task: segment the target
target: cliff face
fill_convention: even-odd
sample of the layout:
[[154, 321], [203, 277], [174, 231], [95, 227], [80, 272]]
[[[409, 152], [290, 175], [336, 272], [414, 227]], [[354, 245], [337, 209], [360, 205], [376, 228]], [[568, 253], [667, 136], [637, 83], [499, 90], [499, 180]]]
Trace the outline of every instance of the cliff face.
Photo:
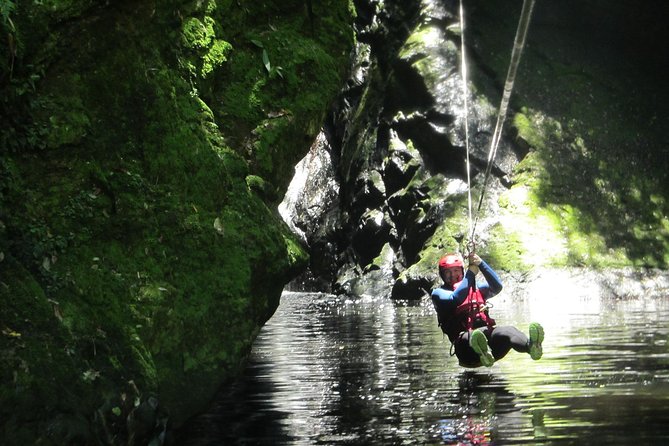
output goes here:
[[[668, 8], [664, 2], [635, 3], [591, 1], [536, 2], [497, 154], [487, 184], [484, 174], [521, 8], [523, 2], [465, 1], [468, 118], [465, 123], [461, 70], [461, 46], [458, 2], [432, 0], [366, 2], [358, 17], [358, 70], [352, 76], [325, 133], [329, 143], [321, 147], [329, 156], [311, 156], [307, 159], [331, 159], [338, 196], [320, 219], [313, 215], [296, 223], [314, 253], [306, 282], [321, 287], [326, 282], [334, 292], [419, 298], [437, 282], [436, 261], [446, 251], [466, 251], [469, 234], [465, 125], [469, 130], [472, 193], [478, 252], [501, 270], [525, 273], [542, 268], [586, 267], [601, 270], [637, 268], [666, 268], [669, 263], [669, 182], [666, 137], [669, 91], [660, 74], [665, 72], [662, 43], [668, 38], [661, 18]], [[478, 200], [483, 192], [481, 212], [476, 214]], [[307, 190], [306, 199], [319, 194]]]
[[274, 313], [283, 285], [304, 265], [307, 255], [273, 211], [284, 191], [297, 160], [308, 150], [344, 78], [353, 41], [351, 5], [338, 1], [153, 1], [131, 2], [74, 1], [16, 2], [0, 1], [2, 41], [0, 71], [0, 343], [0, 434], [3, 444], [141, 444], [163, 440], [168, 423], [174, 427], [203, 406], [219, 386], [237, 373], [259, 328]]

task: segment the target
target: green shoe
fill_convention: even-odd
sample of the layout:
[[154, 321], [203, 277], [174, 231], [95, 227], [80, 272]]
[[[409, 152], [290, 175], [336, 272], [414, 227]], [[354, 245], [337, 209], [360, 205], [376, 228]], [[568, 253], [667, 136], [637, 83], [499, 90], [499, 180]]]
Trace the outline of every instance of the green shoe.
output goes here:
[[529, 354], [533, 360], [537, 360], [541, 358], [543, 353], [542, 347], [542, 343], [544, 338], [544, 328], [538, 323], [534, 322], [529, 325], [529, 341], [530, 349]]
[[475, 330], [471, 333], [469, 343], [472, 348], [479, 356], [481, 364], [486, 367], [490, 367], [494, 364], [495, 360], [489, 348], [488, 341], [485, 335], [481, 330]]

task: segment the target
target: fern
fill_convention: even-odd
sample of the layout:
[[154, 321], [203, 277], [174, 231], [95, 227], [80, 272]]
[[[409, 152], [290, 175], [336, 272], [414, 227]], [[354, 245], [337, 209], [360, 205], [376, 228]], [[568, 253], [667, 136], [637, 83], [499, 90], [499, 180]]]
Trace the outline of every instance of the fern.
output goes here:
[[2, 17], [2, 22], [5, 27], [9, 27], [11, 31], [14, 31], [14, 26], [10, 16], [16, 7], [15, 3], [10, 0], [0, 0], [0, 17]]

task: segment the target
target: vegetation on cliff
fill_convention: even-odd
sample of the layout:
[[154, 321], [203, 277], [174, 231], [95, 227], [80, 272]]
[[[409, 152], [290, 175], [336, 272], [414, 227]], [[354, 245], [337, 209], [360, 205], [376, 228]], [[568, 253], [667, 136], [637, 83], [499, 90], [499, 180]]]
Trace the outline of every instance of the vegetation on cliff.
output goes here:
[[[221, 384], [236, 374], [258, 330], [275, 310], [283, 286], [304, 264], [307, 256], [273, 210], [292, 173], [293, 166], [309, 146], [342, 82], [353, 40], [351, 5], [346, 2], [274, 1], [252, 2], [224, 0], [110, 3], [82, 0], [19, 2], [1, 0], [0, 15], [3, 44], [0, 48], [0, 323], [0, 436], [5, 444], [91, 444], [141, 444], [165, 431], [167, 420], [175, 426], [201, 408]], [[148, 421], [139, 421], [149, 411]]]
[[[476, 233], [478, 251], [500, 270], [519, 271], [545, 267], [634, 268], [666, 268], [669, 264], [669, 209], [666, 199], [669, 183], [665, 136], [669, 91], [661, 77], [666, 29], [658, 18], [667, 10], [664, 3], [610, 5], [600, 0], [537, 3], [517, 75], [501, 142], [489, 182], [482, 184], [499, 104], [503, 91], [522, 2], [508, 3], [471, 0], [465, 6], [468, 71], [468, 119], [474, 211], [482, 188], [486, 188]], [[312, 245], [331, 246], [336, 260], [325, 266], [312, 264], [324, 278], [338, 271], [332, 291], [346, 293], [386, 293], [398, 298], [420, 298], [438, 278], [434, 266], [443, 251], [467, 250], [468, 233], [465, 119], [461, 72], [461, 29], [455, 5], [429, 0], [410, 2], [389, 1], [371, 6], [361, 21], [360, 41], [369, 45], [367, 64], [340, 110], [343, 118], [334, 125], [341, 152], [336, 158], [342, 186], [340, 231], [313, 231]], [[391, 290], [378, 286], [377, 272], [382, 269], [390, 276]], [[398, 142], [419, 152], [394, 150]]]
[[[661, 46], [667, 31], [656, 18], [667, 6], [656, 2], [640, 8], [635, 5], [611, 4], [593, 0], [586, 2], [569, 2], [562, 6], [546, 4], [536, 11], [517, 81], [513, 99], [515, 110], [508, 118], [508, 132], [519, 152], [526, 155], [514, 170], [512, 188], [500, 198], [500, 222], [491, 238], [502, 242], [491, 248], [505, 269], [538, 265], [562, 266], [667, 268], [669, 263], [669, 205], [665, 198], [669, 190], [669, 167], [664, 138], [668, 115], [669, 91], [658, 77], [663, 62]], [[506, 69], [504, 45], [512, 39], [516, 15], [498, 9], [499, 5], [474, 5], [471, 10], [471, 24], [476, 23], [475, 47], [485, 68], [479, 72], [497, 73], [499, 80]], [[568, 26], [569, 32], [555, 32], [557, 26]], [[600, 8], [608, 8], [605, 18]]]
[[[589, 267], [598, 269], [627, 267], [666, 268], [669, 264], [669, 207], [665, 198], [669, 187], [668, 167], [663, 132], [666, 127], [667, 89], [657, 78], [657, 69], [662, 63], [657, 41], [664, 32], [658, 28], [651, 16], [654, 7], [639, 9], [632, 5], [617, 5], [609, 10], [605, 21], [600, 23], [602, 3], [596, 1], [537, 6], [512, 97], [512, 109], [506, 121], [508, 143], [520, 161], [509, 172], [507, 187], [486, 191], [491, 199], [483, 209], [479, 251], [498, 268], [509, 271], [525, 271], [535, 267]], [[510, 11], [505, 5], [471, 2], [467, 10], [472, 78], [470, 88], [487, 101], [497, 102], [503, 84], [520, 5], [518, 1]], [[437, 258], [445, 250], [461, 250], [467, 227], [466, 202], [463, 193], [461, 212], [449, 212], [420, 255], [420, 261], [408, 269], [402, 276], [430, 276]], [[404, 51], [424, 52], [429, 43], [425, 29], [418, 27], [407, 41]], [[435, 72], [413, 60], [415, 68], [428, 86], [433, 82]], [[625, 26], [628, 41], [611, 44], [619, 35], [621, 26]], [[475, 187], [475, 198], [482, 192]]]

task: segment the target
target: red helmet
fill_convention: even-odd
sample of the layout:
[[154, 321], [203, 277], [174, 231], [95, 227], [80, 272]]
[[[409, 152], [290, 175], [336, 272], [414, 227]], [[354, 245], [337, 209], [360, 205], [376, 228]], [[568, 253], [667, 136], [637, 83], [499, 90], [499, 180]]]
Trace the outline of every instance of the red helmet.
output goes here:
[[447, 254], [439, 260], [439, 268], [444, 268], [459, 267], [464, 268], [464, 264], [461, 257], [456, 254]]

